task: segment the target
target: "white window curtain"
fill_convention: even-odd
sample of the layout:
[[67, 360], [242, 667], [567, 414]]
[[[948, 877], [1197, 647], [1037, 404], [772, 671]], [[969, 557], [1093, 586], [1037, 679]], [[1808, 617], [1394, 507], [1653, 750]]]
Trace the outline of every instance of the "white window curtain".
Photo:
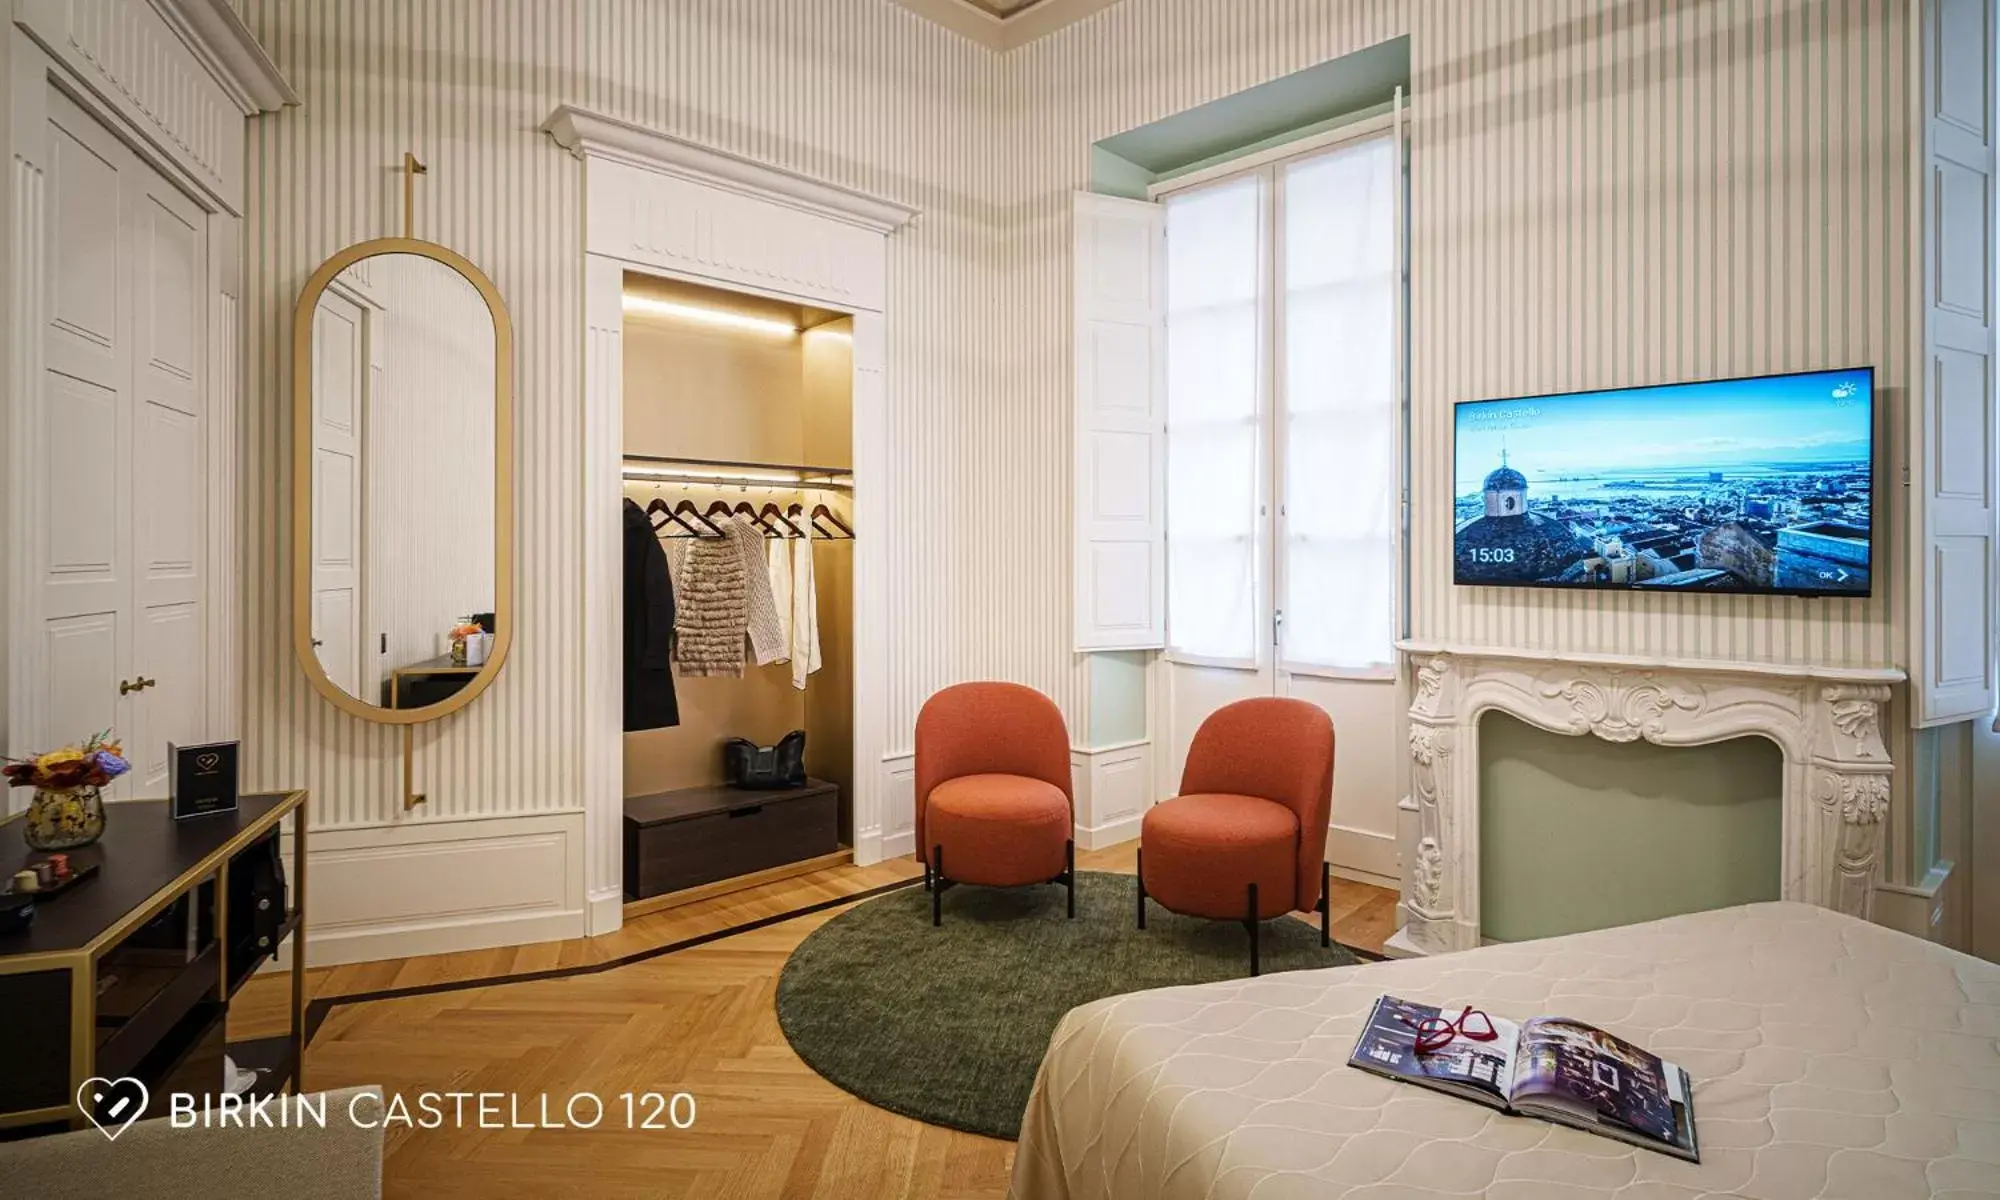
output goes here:
[[1259, 668], [1275, 639], [1282, 669], [1372, 675], [1393, 667], [1399, 565], [1396, 539], [1400, 480], [1397, 210], [1401, 189], [1395, 141], [1385, 132], [1166, 195], [1167, 622], [1169, 651], [1179, 660]]
[[1224, 662], [1254, 663], [1257, 654], [1259, 497], [1262, 491], [1262, 405], [1263, 181], [1251, 175], [1167, 199], [1166, 341], [1167, 481], [1166, 491], [1168, 647], [1177, 656]]
[[1283, 664], [1358, 671], [1392, 665], [1397, 566], [1395, 536], [1398, 477], [1396, 366], [1396, 157], [1391, 139], [1379, 136], [1283, 167], [1280, 283], [1282, 407], [1279, 450], [1282, 481]]

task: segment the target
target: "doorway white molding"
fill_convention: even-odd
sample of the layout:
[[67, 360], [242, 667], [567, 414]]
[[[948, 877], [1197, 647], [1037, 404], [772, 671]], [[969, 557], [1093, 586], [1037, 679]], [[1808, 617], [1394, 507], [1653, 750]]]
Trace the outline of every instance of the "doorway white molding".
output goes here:
[[887, 451], [885, 362], [888, 324], [888, 237], [917, 214], [909, 207], [569, 106], [561, 106], [543, 128], [584, 163], [584, 444], [582, 776], [588, 933], [615, 931], [623, 921], [622, 542], [615, 514], [622, 499], [623, 413], [622, 275], [630, 270], [815, 304], [853, 314], [853, 463], [855, 486], [853, 849], [856, 862], [871, 863], [883, 857], [887, 673], [884, 482]]
[[1893, 687], [1906, 678], [1901, 670], [1795, 667], [1753, 663], [1578, 654], [1401, 642], [1410, 680], [1409, 741], [1412, 804], [1416, 811], [1415, 857], [1406, 875], [1402, 908], [1407, 920], [1390, 942], [1392, 954], [1430, 954], [1480, 945], [1479, 720], [1488, 711], [1501, 711], [1550, 732], [1689, 747], [1752, 735], [1769, 738], [1782, 752], [1780, 897], [1815, 904], [1865, 918], [1870, 915], [1894, 768], [1880, 732]]

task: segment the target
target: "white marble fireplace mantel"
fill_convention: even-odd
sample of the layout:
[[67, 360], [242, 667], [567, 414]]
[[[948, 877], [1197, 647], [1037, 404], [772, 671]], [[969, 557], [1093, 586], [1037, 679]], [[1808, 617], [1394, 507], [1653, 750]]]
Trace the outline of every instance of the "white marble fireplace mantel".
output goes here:
[[1781, 896], [1868, 917], [1894, 769], [1881, 736], [1881, 720], [1893, 686], [1906, 678], [1901, 670], [1838, 668], [1523, 650], [1405, 641], [1397, 644], [1410, 672], [1411, 799], [1417, 812], [1416, 854], [1404, 877], [1405, 926], [1391, 940], [1391, 952], [1429, 954], [1480, 945], [1479, 783], [1478, 724], [1484, 712], [1498, 710], [1550, 732], [1677, 746], [1702, 745], [1747, 735], [1766, 736], [1783, 752]]

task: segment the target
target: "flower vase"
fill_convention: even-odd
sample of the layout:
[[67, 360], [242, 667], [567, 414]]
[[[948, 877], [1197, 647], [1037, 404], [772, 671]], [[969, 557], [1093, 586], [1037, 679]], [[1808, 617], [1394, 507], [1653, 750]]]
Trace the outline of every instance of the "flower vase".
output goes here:
[[67, 789], [38, 789], [23, 821], [25, 838], [30, 848], [41, 851], [62, 851], [88, 845], [101, 838], [105, 824], [105, 812], [101, 790], [98, 786], [80, 786]]
[[456, 638], [451, 641], [449, 658], [453, 666], [466, 666], [467, 650], [466, 640], [462, 638]]

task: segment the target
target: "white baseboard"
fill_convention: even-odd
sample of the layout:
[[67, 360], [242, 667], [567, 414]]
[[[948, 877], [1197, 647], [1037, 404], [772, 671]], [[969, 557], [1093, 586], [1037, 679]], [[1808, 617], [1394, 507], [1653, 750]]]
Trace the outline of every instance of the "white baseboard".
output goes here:
[[1872, 916], [1874, 922], [1931, 941], [1943, 941], [1946, 894], [1955, 870], [1954, 862], [1946, 860], [1935, 865], [1922, 880], [1913, 885], [1877, 884], [1874, 890]]
[[1333, 876], [1347, 880], [1379, 887], [1391, 891], [1400, 891], [1401, 879], [1338, 864], [1329, 863], [1329, 871]]
[[622, 927], [624, 896], [622, 885], [615, 885], [589, 897], [586, 906], [586, 936], [595, 937], [615, 932]]
[[879, 841], [881, 860], [903, 857], [913, 857], [915, 852], [915, 835], [913, 829], [907, 829], [900, 832], [884, 836]]
[[1328, 857], [1333, 863], [1337, 875], [1400, 890], [1401, 880], [1399, 845], [1395, 834], [1332, 823], [1328, 833]]
[[1078, 849], [1098, 850], [1139, 838], [1144, 814], [1139, 813], [1117, 818], [1098, 827], [1087, 827], [1079, 823], [1075, 829], [1075, 843]]
[[581, 813], [568, 812], [496, 819], [418, 822], [401, 826], [312, 831], [307, 886], [307, 955], [310, 966], [320, 966], [498, 947], [586, 936], [599, 905], [584, 902]]

